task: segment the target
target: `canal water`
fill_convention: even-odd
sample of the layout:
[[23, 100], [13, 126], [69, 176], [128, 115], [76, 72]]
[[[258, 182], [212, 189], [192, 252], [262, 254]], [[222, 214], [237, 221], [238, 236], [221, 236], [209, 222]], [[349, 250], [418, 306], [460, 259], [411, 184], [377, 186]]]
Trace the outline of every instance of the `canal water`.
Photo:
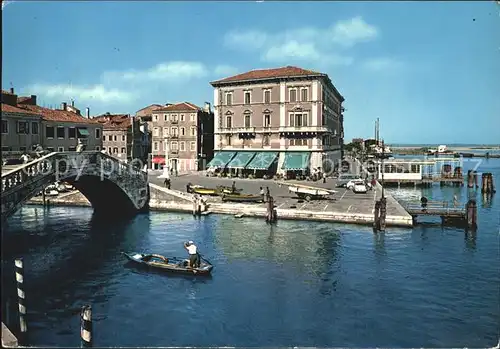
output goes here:
[[[435, 200], [452, 198], [455, 193], [464, 204], [470, 196], [478, 199], [479, 227], [476, 234], [467, 234], [461, 229], [440, 226], [438, 219], [412, 229], [389, 228], [386, 233], [374, 235], [369, 227], [323, 223], [280, 221], [276, 227], [267, 226], [262, 220], [213, 215], [196, 219], [189, 215], [151, 212], [123, 222], [97, 220], [88, 208], [51, 207], [47, 208], [25, 206], [3, 226], [2, 290], [3, 303], [10, 302], [9, 322], [15, 330], [15, 282], [13, 267], [14, 257], [24, 257], [30, 344], [38, 346], [79, 346], [80, 309], [85, 303], [93, 306], [94, 346], [226, 346], [447, 347], [492, 347], [498, 342], [500, 315], [499, 229], [500, 225], [500, 191], [491, 200], [468, 188], [435, 187], [431, 189], [393, 189], [394, 196], [405, 199], [420, 198], [423, 194]], [[172, 256], [184, 256], [182, 242], [194, 239], [202, 253], [215, 265], [212, 278], [194, 278], [147, 272], [127, 264], [120, 251], [149, 251]], [[483, 159], [478, 171], [493, 172], [500, 189], [500, 159]], [[476, 162], [465, 162], [465, 171]]]

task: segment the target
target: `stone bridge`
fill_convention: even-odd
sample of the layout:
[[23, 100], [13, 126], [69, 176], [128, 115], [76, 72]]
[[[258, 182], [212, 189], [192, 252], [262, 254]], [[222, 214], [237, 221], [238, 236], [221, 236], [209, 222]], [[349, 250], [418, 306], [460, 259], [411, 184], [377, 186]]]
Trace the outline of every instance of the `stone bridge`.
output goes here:
[[93, 151], [83, 152], [54, 152], [2, 174], [1, 195], [2, 221], [13, 214], [27, 201], [49, 185], [57, 181], [68, 182], [81, 192], [90, 202], [96, 213], [124, 215], [132, 214], [148, 208], [149, 197], [148, 174], [138, 166], [126, 163], [101, 152]]

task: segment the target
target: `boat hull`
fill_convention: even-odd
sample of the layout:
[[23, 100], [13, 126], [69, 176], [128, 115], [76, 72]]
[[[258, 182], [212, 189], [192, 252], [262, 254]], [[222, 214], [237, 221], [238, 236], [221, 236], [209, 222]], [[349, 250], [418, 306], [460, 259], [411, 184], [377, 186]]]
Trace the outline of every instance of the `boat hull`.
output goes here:
[[[207, 263], [202, 263], [199, 268], [191, 268], [184, 266], [188, 260], [176, 258], [166, 258], [160, 255], [137, 253], [133, 252], [129, 253], [122, 252], [123, 255], [130, 261], [138, 265], [151, 268], [160, 271], [188, 275], [204, 276], [210, 275], [214, 265]], [[156, 257], [162, 257], [160, 258], [154, 258]]]
[[230, 194], [224, 194], [222, 197], [222, 201], [227, 202], [225, 201], [236, 202], [253, 202], [257, 203], [259, 202], [263, 202], [263, 200], [262, 196], [258, 195], [248, 195], [242, 194], [238, 195]]
[[214, 196], [218, 195], [218, 193], [217, 189], [205, 188], [204, 188], [195, 187], [191, 189], [191, 192], [196, 194], [203, 195], [207, 195]]

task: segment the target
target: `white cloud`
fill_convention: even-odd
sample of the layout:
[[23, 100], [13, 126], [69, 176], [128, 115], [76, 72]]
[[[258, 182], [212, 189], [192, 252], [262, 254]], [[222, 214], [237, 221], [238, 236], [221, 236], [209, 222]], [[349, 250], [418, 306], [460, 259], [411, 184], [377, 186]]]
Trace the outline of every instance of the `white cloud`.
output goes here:
[[261, 61], [286, 62], [293, 60], [315, 62], [325, 64], [346, 65], [351, 64], [353, 60], [349, 55], [341, 54], [339, 50], [351, 47], [359, 43], [378, 38], [379, 32], [377, 28], [365, 22], [360, 16], [347, 20], [339, 21], [327, 28], [304, 27], [296, 29], [282, 31], [273, 33], [269, 33], [259, 30], [242, 31], [238, 30], [228, 32], [224, 37], [224, 43], [226, 47], [244, 51], [254, 51], [261, 52]]
[[172, 61], [160, 63], [146, 70], [135, 70], [119, 71], [105, 72], [103, 75], [103, 79], [107, 81], [117, 80], [121, 80], [139, 82], [146, 82], [157, 81], [161, 82], [180, 81], [184, 81], [198, 78], [205, 77], [209, 74], [209, 72], [204, 64], [199, 62], [179, 61]]
[[79, 86], [64, 84], [57, 84], [53, 85], [47, 84], [35, 84], [25, 88], [26, 91], [31, 94], [35, 94], [51, 98], [68, 99], [72, 98], [76, 100], [89, 101], [95, 101], [107, 103], [116, 102], [124, 103], [133, 100], [135, 96], [134, 94], [118, 89], [113, 88], [109, 89], [102, 85], [84, 86]]
[[363, 62], [363, 68], [367, 70], [376, 72], [380, 71], [397, 70], [403, 68], [404, 64], [400, 61], [392, 58], [382, 57], [375, 58], [369, 59]]
[[366, 41], [372, 40], [378, 37], [379, 33], [377, 28], [365, 22], [362, 17], [358, 16], [348, 20], [340, 21], [335, 24], [332, 29], [332, 35], [331, 39], [336, 43], [340, 44], [344, 46], [349, 47], [353, 46], [358, 43]]
[[218, 77], [222, 77], [235, 75], [238, 73], [238, 69], [235, 67], [227, 65], [219, 65], [215, 67], [214, 71], [214, 75]]

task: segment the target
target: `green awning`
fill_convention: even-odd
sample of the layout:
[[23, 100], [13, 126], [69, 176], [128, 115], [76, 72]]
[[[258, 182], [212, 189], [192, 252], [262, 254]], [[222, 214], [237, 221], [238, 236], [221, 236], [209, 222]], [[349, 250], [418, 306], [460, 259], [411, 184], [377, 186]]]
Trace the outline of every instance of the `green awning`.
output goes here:
[[237, 153], [233, 152], [221, 151], [222, 152], [217, 152], [212, 160], [208, 163], [207, 168], [214, 167], [223, 168], [227, 167], [226, 166], [231, 160], [235, 155]]
[[256, 156], [253, 159], [247, 166], [246, 169], [261, 170], [267, 170], [273, 163], [277, 157], [278, 156], [278, 152], [257, 152]]
[[289, 170], [304, 170], [308, 168], [309, 168], [309, 166], [310, 152], [286, 152], [285, 155], [285, 160], [283, 164], [282, 169]]
[[83, 136], [88, 136], [90, 135], [87, 129], [85, 128], [77, 128], [78, 133]]
[[237, 169], [244, 169], [246, 166], [252, 159], [255, 155], [255, 152], [238, 152], [236, 155], [227, 166], [228, 168]]

